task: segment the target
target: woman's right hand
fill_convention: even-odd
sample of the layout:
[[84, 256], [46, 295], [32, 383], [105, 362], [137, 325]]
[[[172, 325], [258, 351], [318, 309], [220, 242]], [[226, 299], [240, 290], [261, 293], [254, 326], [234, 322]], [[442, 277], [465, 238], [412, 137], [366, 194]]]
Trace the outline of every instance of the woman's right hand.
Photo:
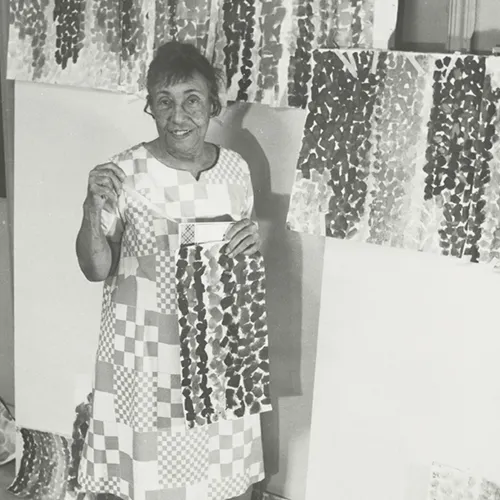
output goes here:
[[119, 195], [121, 194], [123, 182], [126, 176], [122, 169], [115, 164], [109, 162], [97, 166], [90, 172], [88, 182], [87, 197], [84, 203], [91, 208], [97, 210], [101, 210], [107, 201], [114, 208], [117, 203]]

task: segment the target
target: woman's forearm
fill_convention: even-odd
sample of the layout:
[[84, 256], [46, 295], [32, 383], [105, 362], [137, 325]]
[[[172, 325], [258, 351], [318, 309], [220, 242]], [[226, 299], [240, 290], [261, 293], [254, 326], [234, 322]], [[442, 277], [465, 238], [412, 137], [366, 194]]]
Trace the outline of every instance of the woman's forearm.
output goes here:
[[113, 264], [113, 253], [110, 245], [101, 227], [101, 214], [100, 209], [93, 208], [84, 203], [83, 217], [81, 227], [78, 234], [76, 244], [76, 252], [81, 270], [89, 281], [104, 281], [110, 274]]

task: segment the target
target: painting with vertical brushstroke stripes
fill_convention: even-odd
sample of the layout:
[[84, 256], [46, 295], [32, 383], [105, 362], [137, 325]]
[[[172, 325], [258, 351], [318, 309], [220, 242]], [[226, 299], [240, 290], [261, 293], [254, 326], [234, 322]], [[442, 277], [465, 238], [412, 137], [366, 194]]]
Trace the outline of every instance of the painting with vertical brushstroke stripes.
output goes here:
[[83, 500], [91, 498], [80, 487], [77, 478], [83, 445], [90, 421], [90, 410], [93, 395], [89, 394], [86, 401], [75, 408], [76, 416], [73, 425], [72, 439], [56, 434], [21, 427], [19, 431], [22, 443], [22, 450], [20, 464], [15, 479], [7, 490], [18, 497], [27, 497], [37, 500]]
[[181, 246], [178, 254], [176, 282], [180, 336], [182, 375], [181, 385], [185, 417], [188, 428], [206, 425], [223, 419], [232, 420], [248, 415], [263, 413], [271, 410], [268, 336], [265, 297], [265, 275], [263, 258], [259, 252], [251, 256], [240, 255], [233, 258], [224, 253], [225, 243], [206, 244]]
[[222, 72], [221, 87], [227, 89], [226, 100], [264, 103], [273, 106], [307, 107], [312, 74], [312, 53], [315, 48], [355, 47], [371, 48], [372, 42], [375, 3], [383, 0], [124, 0], [36, 0], [32, 2], [10, 0], [10, 38], [8, 50], [8, 78], [86, 87], [144, 95], [147, 68], [156, 48], [171, 39], [192, 43]]
[[367, 51], [326, 50], [316, 52], [311, 98], [288, 216], [289, 229], [314, 234], [453, 256], [477, 262], [496, 262], [500, 257], [500, 141], [500, 64], [498, 58], [467, 55], [449, 55]]
[[68, 473], [70, 461], [70, 443], [65, 437], [45, 432], [22, 428], [20, 432], [22, 437], [23, 447], [21, 462], [16, 478], [8, 490], [16, 496], [27, 497], [37, 500], [64, 500], [70, 496], [68, 485]]

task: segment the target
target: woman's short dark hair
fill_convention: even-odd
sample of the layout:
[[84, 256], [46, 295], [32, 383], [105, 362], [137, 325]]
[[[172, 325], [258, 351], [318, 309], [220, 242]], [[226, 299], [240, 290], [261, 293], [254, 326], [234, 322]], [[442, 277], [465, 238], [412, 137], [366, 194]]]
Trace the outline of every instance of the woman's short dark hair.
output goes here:
[[169, 85], [184, 81], [192, 77], [195, 73], [199, 73], [206, 81], [208, 85], [210, 102], [212, 107], [212, 116], [217, 116], [220, 112], [222, 107], [219, 95], [219, 73], [206, 58], [199, 51], [194, 45], [187, 43], [183, 43], [176, 41], [171, 41], [162, 45], [158, 48], [154, 58], [150, 64], [147, 75], [147, 89], [149, 94], [151, 94], [153, 87], [160, 82], [165, 82]]

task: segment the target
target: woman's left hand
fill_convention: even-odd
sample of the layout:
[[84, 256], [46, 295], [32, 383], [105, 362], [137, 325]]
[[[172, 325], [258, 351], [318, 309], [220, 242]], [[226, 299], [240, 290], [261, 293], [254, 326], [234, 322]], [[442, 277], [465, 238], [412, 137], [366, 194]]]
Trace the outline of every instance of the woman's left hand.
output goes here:
[[251, 255], [260, 250], [261, 246], [261, 242], [258, 225], [257, 223], [248, 219], [244, 219], [233, 224], [227, 232], [225, 237], [228, 241], [226, 252], [231, 258], [242, 253], [246, 255]]

